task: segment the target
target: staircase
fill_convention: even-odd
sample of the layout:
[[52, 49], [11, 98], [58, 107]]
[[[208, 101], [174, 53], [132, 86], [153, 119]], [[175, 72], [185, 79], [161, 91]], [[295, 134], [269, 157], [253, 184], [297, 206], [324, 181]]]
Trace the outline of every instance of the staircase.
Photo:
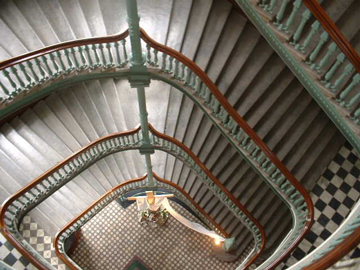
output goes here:
[[[139, 1], [142, 26], [152, 38], [183, 53], [198, 64], [208, 75], [234, 107], [295, 176], [309, 191], [314, 186], [323, 169], [333, 157], [345, 139], [284, 63], [250, 22], [240, 14], [226, 1], [199, 1], [160, 2], [154, 1]], [[45, 98], [2, 125], [0, 139], [1, 201], [54, 165], [90, 142], [104, 135], [134, 128], [139, 123], [136, 93], [125, 80], [107, 78], [80, 83], [65, 88]], [[158, 130], [177, 139], [187, 145], [240, 202], [258, 219], [265, 229], [267, 237], [267, 249], [272, 250], [291, 228], [291, 216], [285, 205], [250, 167], [196, 105], [186, 96], [167, 84], [153, 80], [146, 91], [150, 123]], [[104, 2], [74, 1], [70, 3], [42, 1], [3, 1], [0, 11], [1, 25], [0, 56], [1, 60], [59, 42], [88, 37], [114, 34], [126, 29], [124, 3], [115, 0]], [[31, 212], [32, 217], [39, 222], [45, 230], [53, 235], [82, 210], [112, 187], [128, 179], [145, 175], [143, 158], [136, 152], [129, 151], [111, 155], [89, 168]], [[162, 152], [156, 152], [153, 159], [154, 172], [184, 188], [227, 232], [239, 236], [238, 241], [244, 244], [240, 247], [243, 251], [252, 240], [251, 233], [244, 234], [233, 220], [233, 216], [228, 215], [190, 170], [172, 156]], [[356, 16], [356, 1], [348, 1], [347, 5], [325, 4], [326, 11], [336, 10], [336, 18], [345, 34], [353, 38], [353, 46], [357, 46], [358, 35], [352, 27], [347, 27]]]

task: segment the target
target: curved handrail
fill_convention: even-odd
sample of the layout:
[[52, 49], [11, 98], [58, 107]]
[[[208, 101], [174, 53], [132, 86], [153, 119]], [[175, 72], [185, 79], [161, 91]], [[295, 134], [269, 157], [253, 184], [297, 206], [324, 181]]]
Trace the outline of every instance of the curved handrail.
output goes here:
[[[79, 150], [44, 173], [22, 188], [6, 200], [3, 203], [0, 210], [0, 230], [8, 241], [33, 264], [40, 269], [46, 269], [39, 261], [35, 259], [31, 253], [23, 246], [13, 233], [17, 232], [9, 228], [6, 222], [10, 218], [6, 215], [8, 211], [9, 213], [17, 218], [17, 227], [25, 213], [21, 213], [21, 217], [17, 217], [17, 212], [24, 208], [28, 213], [34, 206], [29, 204], [36, 202], [37, 204], [46, 199], [47, 197], [41, 198], [43, 190], [39, 190], [38, 186], [42, 181], [46, 180], [56, 172], [75, 161], [78, 158], [82, 158], [90, 148], [99, 146], [103, 143], [115, 138], [130, 136], [136, 134], [140, 131], [141, 127], [139, 127], [128, 131], [111, 134], [98, 139]], [[64, 180], [56, 189], [57, 184], [48, 186], [53, 190], [49, 191], [45, 190], [49, 196], [64, 185], [68, 181]], [[29, 202], [25, 203], [17, 199], [24, 196], [25, 198], [30, 197]], [[30, 191], [34, 190], [38, 190], [38, 194], [35, 194]], [[10, 206], [17, 210], [9, 211]], [[15, 203], [20, 202], [21, 207]], [[26, 194], [31, 194], [31, 196], [27, 196]]]
[[119, 41], [127, 37], [129, 34], [128, 29], [122, 33], [114, 35], [107, 36], [101, 37], [87, 38], [74, 40], [60, 43], [42, 48], [38, 50], [32, 51], [0, 62], [0, 70], [4, 69], [11, 66], [42, 56], [46, 55], [53, 52], [66, 49], [80, 46], [96, 44], [101, 43], [106, 43]]
[[[129, 131], [116, 133], [105, 136], [87, 145], [49, 170], [21, 189], [3, 203], [0, 214], [0, 228], [6, 237], [18, 250], [40, 269], [47, 269], [40, 263], [47, 264], [41, 258], [36, 257], [34, 253], [30, 253], [31, 247], [27, 246], [18, 234], [17, 228], [23, 216], [41, 202], [72, 179], [78, 174], [98, 160], [108, 155], [116, 152], [134, 149], [140, 149], [140, 139], [141, 141], [140, 127]], [[247, 211], [244, 211], [237, 206], [233, 207], [227, 204], [230, 209], [242, 217], [242, 221], [251, 220], [248, 225], [252, 223], [253, 218], [249, 216]], [[220, 192], [215, 193], [224, 201], [228, 197], [220, 188]], [[260, 226], [249, 227], [250, 231], [257, 232], [262, 229], [260, 224]], [[219, 230], [215, 225], [215, 230], [227, 236], [223, 230]], [[215, 186], [220, 181], [216, 180], [216, 182], [211, 185]], [[265, 240], [265, 235], [261, 238], [263, 244]], [[58, 179], [53, 177], [59, 174]], [[202, 164], [199, 168], [205, 168]], [[199, 211], [201, 215], [203, 211]]]
[[[307, 219], [301, 232], [298, 236], [295, 237], [294, 242], [271, 264], [271, 268], [275, 267], [284, 258], [291, 252], [304, 237], [311, 227], [313, 223], [314, 213], [312, 200], [306, 190], [295, 178], [286, 167], [251, 128], [230, 104], [202, 69], [199, 68], [195, 63], [185, 56], [171, 48], [161, 44], [150, 38], [144, 30], [140, 28], [141, 34], [141, 38], [147, 43], [148, 49], [148, 55], [150, 54], [149, 49], [150, 47], [157, 51], [162, 52], [186, 66], [189, 70], [185, 80], [185, 85], [196, 84], [198, 85], [194, 88], [201, 88], [193, 78], [191, 72], [195, 74], [208, 89], [218, 103], [227, 113], [225, 123], [223, 121], [221, 116], [219, 120], [225, 124], [230, 125], [231, 120], [237, 124], [248, 136], [244, 141], [250, 138], [251, 142], [259, 148], [251, 153], [262, 151], [267, 158], [266, 164], [271, 163], [277, 168], [276, 176], [278, 173], [282, 174], [301, 195], [304, 199], [307, 211]], [[170, 61], [170, 70], [166, 70], [166, 60], [163, 56], [162, 65], [162, 70], [166, 73], [172, 73], [171, 68], [173, 68], [172, 58]], [[181, 77], [175, 73], [179, 72], [179, 67], [177, 63], [175, 63], [175, 70], [173, 75], [177, 80]], [[150, 59], [148, 59], [149, 63], [155, 65]], [[199, 89], [195, 89], [195, 91], [202, 91]], [[215, 102], [212, 100], [208, 103]], [[220, 114], [219, 111], [214, 113]]]
[[[96, 212], [97, 213], [107, 205], [114, 200], [123, 194], [120, 190], [125, 187], [132, 186], [132, 184], [140, 182], [147, 178], [147, 175], [139, 178], [128, 180], [118, 185], [107, 192], [83, 211], [60, 230], [56, 235], [54, 239], [54, 245], [57, 255], [70, 269], [75, 270], [79, 269], [70, 261], [62, 248], [63, 247], [60, 243], [60, 239], [66, 235], [67, 235], [61, 242], [63, 243], [65, 242], [65, 238], [70, 236], [67, 232], [71, 227], [75, 227], [72, 231], [81, 228], [75, 224], [79, 223], [82, 226], [91, 218], [96, 214], [87, 214], [96, 206], [105, 201]], [[172, 187], [185, 197], [205, 218], [227, 238], [231, 237], [192, 199], [186, 191], [177, 185], [168, 180], [161, 178], [155, 173], [153, 171], [153, 175], [156, 180]], [[90, 218], [85, 218], [86, 215], [90, 215]], [[140, 187], [134, 186], [135, 190]], [[129, 188], [123, 191], [128, 192]]]
[[360, 73], [360, 57], [355, 50], [351, 44], [349, 43], [340, 30], [331, 19], [321, 6], [316, 0], [302, 0], [303, 2], [313, 15], [320, 23], [340, 49], [347, 57], [349, 61], [353, 64], [358, 73]]

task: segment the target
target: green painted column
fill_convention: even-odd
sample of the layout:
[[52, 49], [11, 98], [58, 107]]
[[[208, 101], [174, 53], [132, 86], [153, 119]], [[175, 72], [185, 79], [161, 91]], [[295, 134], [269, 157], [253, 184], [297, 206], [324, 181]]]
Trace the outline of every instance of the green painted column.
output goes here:
[[131, 87], [137, 89], [140, 122], [142, 131], [142, 139], [140, 153], [145, 156], [145, 160], [149, 186], [154, 186], [154, 183], [152, 171], [151, 154], [155, 153], [150, 141], [150, 137], [148, 125], [148, 114], [146, 104], [145, 87], [149, 86], [150, 82], [150, 78], [145, 65], [146, 58], [142, 52], [140, 35], [139, 24], [140, 19], [137, 8], [137, 0], [126, 0], [127, 14], [127, 20], [129, 28], [129, 33], [131, 46], [130, 67], [130, 75], [129, 80]]

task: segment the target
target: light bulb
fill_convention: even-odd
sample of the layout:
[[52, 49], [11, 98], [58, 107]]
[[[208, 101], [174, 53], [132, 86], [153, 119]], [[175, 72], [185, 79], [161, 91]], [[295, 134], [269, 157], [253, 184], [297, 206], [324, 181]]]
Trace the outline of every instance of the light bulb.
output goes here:
[[217, 238], [215, 238], [215, 243], [216, 245], [220, 245], [221, 241]]

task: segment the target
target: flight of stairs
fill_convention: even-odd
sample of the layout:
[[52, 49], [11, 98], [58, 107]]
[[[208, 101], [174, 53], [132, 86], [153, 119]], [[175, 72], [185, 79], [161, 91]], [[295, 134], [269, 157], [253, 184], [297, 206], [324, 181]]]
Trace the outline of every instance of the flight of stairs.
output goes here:
[[[205, 71], [240, 114], [278, 156], [295, 176], [309, 190], [314, 186], [322, 171], [344, 142], [343, 137], [290, 71], [249, 21], [233, 9], [231, 4], [224, 0], [208, 1], [204, 0], [188, 1], [138, 1], [142, 26], [152, 38], [181, 52], [193, 60]], [[102, 79], [74, 85], [48, 97], [1, 127], [0, 144], [0, 202], [4, 199], [54, 165], [89, 142], [107, 134], [134, 128], [139, 122], [136, 92], [126, 81], [114, 79]], [[146, 91], [150, 123], [158, 130], [176, 138], [188, 146], [238, 199], [246, 206], [265, 228], [268, 242], [267, 248], [281, 240], [291, 227], [291, 218], [288, 210], [222, 136], [191, 100], [165, 83], [153, 81]], [[0, 60], [5, 59], [58, 42], [87, 37], [114, 34], [126, 30], [125, 13], [125, 3], [121, 1], [18, 1], [1, 1], [0, 16]], [[145, 174], [143, 158], [136, 152], [131, 151], [107, 157], [87, 170], [32, 211], [31, 215], [52, 235], [62, 226], [94, 200], [111, 187], [125, 180]], [[157, 152], [153, 158], [155, 172], [185, 188], [196, 201], [228, 231], [238, 234], [244, 250], [253, 239], [250, 233], [242, 233], [218, 202], [183, 164], [165, 153]], [[343, 8], [346, 15], [350, 4], [337, 7]], [[345, 14], [338, 19], [346, 21]]]

